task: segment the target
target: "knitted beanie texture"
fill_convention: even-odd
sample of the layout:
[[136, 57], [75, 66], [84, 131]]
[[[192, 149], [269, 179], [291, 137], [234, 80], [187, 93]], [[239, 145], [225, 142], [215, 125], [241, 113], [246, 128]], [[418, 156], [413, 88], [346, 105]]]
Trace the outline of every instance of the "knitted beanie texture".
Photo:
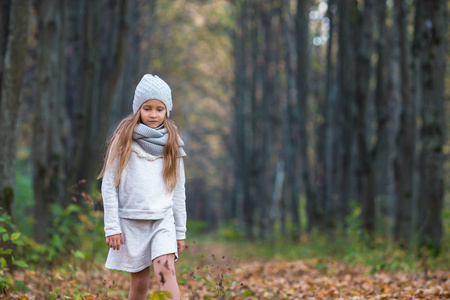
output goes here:
[[136, 88], [132, 108], [133, 106], [133, 114], [135, 115], [143, 103], [150, 99], [154, 99], [159, 100], [165, 104], [168, 118], [172, 109], [172, 103], [171, 90], [168, 84], [163, 80], [156, 75], [146, 74], [142, 78]]

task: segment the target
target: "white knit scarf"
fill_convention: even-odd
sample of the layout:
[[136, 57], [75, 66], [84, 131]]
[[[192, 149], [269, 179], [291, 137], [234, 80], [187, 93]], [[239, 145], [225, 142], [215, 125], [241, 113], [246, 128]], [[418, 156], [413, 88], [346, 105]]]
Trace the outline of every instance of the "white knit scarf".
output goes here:
[[[163, 152], [164, 146], [167, 142], [168, 138], [167, 130], [163, 124], [158, 127], [154, 129], [141, 123], [135, 127], [135, 131], [133, 137], [134, 140], [148, 153], [155, 156], [163, 156]], [[182, 146], [184, 146], [184, 143], [178, 133], [178, 139], [180, 156], [187, 156]]]

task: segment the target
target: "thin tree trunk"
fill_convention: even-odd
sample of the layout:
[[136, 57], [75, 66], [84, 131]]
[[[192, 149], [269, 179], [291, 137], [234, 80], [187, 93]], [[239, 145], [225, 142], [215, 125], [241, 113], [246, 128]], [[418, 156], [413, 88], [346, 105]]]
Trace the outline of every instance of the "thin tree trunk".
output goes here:
[[[80, 68], [76, 63], [78, 57], [74, 57], [74, 63], [70, 65], [75, 77], [82, 78], [78, 83], [77, 91], [79, 98], [74, 100], [73, 104], [75, 113], [72, 117], [71, 122], [75, 142], [73, 146], [71, 159], [69, 158], [69, 167], [68, 172], [71, 176], [69, 182], [74, 184], [82, 180], [86, 181], [93, 148], [91, 134], [93, 126], [93, 117], [94, 104], [98, 102], [99, 97], [98, 93], [99, 77], [98, 70], [100, 67], [97, 59], [100, 48], [98, 40], [99, 22], [100, 18], [99, 13], [102, 7], [100, 1], [89, 1], [83, 0], [81, 7], [70, 7], [75, 10], [74, 15], [81, 13], [82, 17], [76, 19], [77, 23], [80, 27], [76, 35], [80, 35], [76, 40], [80, 42], [73, 46], [78, 50], [81, 58], [79, 62]], [[79, 187], [88, 190], [89, 182]], [[78, 29], [78, 26], [73, 27]]]
[[261, 55], [260, 50], [261, 46], [259, 42], [260, 25], [259, 18], [259, 10], [256, 4], [252, 3], [249, 7], [251, 11], [249, 15], [249, 31], [250, 49], [251, 53], [249, 59], [249, 66], [251, 69], [251, 78], [249, 81], [250, 105], [250, 109], [248, 113], [249, 117], [248, 144], [249, 171], [249, 187], [245, 190], [244, 205], [243, 211], [247, 226], [246, 231], [248, 237], [254, 238], [253, 229], [255, 221], [255, 216], [258, 209], [255, 208], [256, 199], [259, 199], [260, 193], [259, 184], [262, 171], [260, 162], [261, 156], [259, 152], [260, 138], [258, 131], [260, 112], [260, 100], [257, 94], [258, 88], [261, 84], [262, 78], [259, 60]]
[[65, 189], [64, 151], [63, 146], [63, 129], [64, 111], [62, 106], [64, 99], [64, 94], [61, 88], [64, 84], [64, 57], [61, 49], [65, 46], [63, 19], [64, 3], [61, 1], [55, 4], [50, 0], [44, 0], [36, 3], [36, 9], [38, 16], [38, 41], [39, 53], [37, 61], [37, 80], [34, 115], [35, 115], [33, 138], [33, 189], [35, 202], [34, 215], [36, 222], [34, 229], [34, 238], [39, 243], [47, 243], [49, 236], [48, 230], [52, 227], [52, 214], [49, 209], [51, 204], [56, 204], [64, 199]]
[[[14, 198], [15, 188], [16, 160], [17, 146], [19, 127], [19, 109], [22, 102], [21, 95], [21, 88], [24, 74], [27, 44], [29, 17], [30, 1], [26, 0], [11, 1], [10, 6], [3, 6], [4, 9], [9, 9], [8, 35], [4, 36], [2, 43], [0, 71], [0, 175], [0, 207], [11, 216], [11, 206]], [[6, 28], [3, 27], [1, 34], [5, 34]], [[4, 10], [1, 14], [5, 17]], [[3, 22], [1, 26], [7, 26]]]
[[309, 1], [297, 1], [297, 8], [296, 24], [297, 34], [297, 89], [297, 106], [299, 117], [298, 123], [299, 129], [299, 137], [301, 165], [301, 177], [305, 193], [308, 220], [307, 221], [307, 230], [309, 231], [320, 222], [322, 215], [321, 209], [317, 203], [312, 184], [309, 158], [308, 153], [309, 143], [306, 130], [307, 118], [308, 114], [307, 107], [309, 91], [308, 89], [309, 81], [308, 79], [310, 67], [309, 62], [309, 16], [310, 5]]
[[[16, 161], [18, 136], [19, 130], [19, 111], [22, 101], [21, 94], [21, 90], [26, 61], [26, 55], [29, 19], [30, 1], [26, 0], [18, 0], [14, 1], [3, 1], [0, 12], [2, 19], [0, 26], [1, 43], [0, 58], [0, 173], [0, 209], [12, 217], [12, 206], [15, 195]], [[0, 240], [0, 247], [4, 249], [15, 249], [10, 240], [6, 241]], [[11, 255], [1, 255], [5, 260], [11, 272], [14, 268]]]
[[[379, 206], [378, 211], [384, 216], [388, 216], [392, 211], [394, 180], [391, 165], [391, 155], [393, 147], [391, 139], [394, 126], [391, 120], [393, 115], [392, 111], [393, 105], [392, 100], [388, 96], [392, 93], [388, 93], [387, 88], [388, 88], [386, 79], [389, 75], [388, 70], [387, 47], [388, 41], [386, 33], [386, 1], [377, 1], [376, 6], [378, 25], [378, 39], [376, 43], [376, 50], [378, 55], [378, 59], [376, 69], [376, 84], [374, 104], [375, 104], [377, 124], [376, 133], [376, 142], [372, 153], [374, 160], [375, 189], [377, 194]], [[392, 55], [393, 51], [391, 48], [390, 52]]]
[[352, 195], [353, 164], [352, 164], [354, 137], [353, 127], [354, 115], [353, 99], [355, 99], [355, 64], [354, 41], [352, 37], [352, 31], [356, 26], [355, 22], [356, 4], [355, 0], [339, 0], [338, 6], [339, 20], [339, 40], [338, 59], [337, 74], [338, 80], [337, 121], [337, 126], [339, 129], [339, 133], [336, 137], [337, 141], [337, 151], [335, 161], [337, 162], [334, 176], [335, 180], [333, 189], [338, 191], [339, 206], [337, 214], [339, 215], [341, 224], [346, 227], [346, 218], [350, 211], [350, 199]]
[[110, 29], [111, 33], [111, 39], [117, 41], [110, 48], [112, 53], [102, 59], [106, 62], [99, 68], [101, 78], [99, 91], [100, 93], [100, 105], [96, 105], [94, 109], [94, 121], [95, 126], [91, 128], [91, 135], [94, 152], [90, 157], [91, 161], [88, 165], [86, 176], [88, 185], [85, 187], [89, 188], [91, 183], [98, 173], [100, 165], [101, 158], [105, 150], [105, 141], [107, 137], [110, 117], [111, 116], [113, 100], [116, 86], [124, 65], [127, 45], [128, 26], [127, 22], [128, 6], [129, 0], [122, 0], [112, 5], [112, 10], [118, 5], [117, 17], [115, 28]]
[[447, 1], [443, 0], [430, 1], [418, 0], [416, 10], [423, 10], [423, 18], [418, 20], [416, 30], [417, 37], [421, 37], [420, 58], [421, 85], [423, 93], [421, 98], [422, 104], [421, 116], [422, 120], [421, 134], [422, 146], [420, 157], [420, 191], [419, 230], [420, 244], [430, 249], [434, 255], [440, 252], [442, 232], [442, 212], [444, 192], [444, 172], [443, 167], [444, 155], [443, 150], [445, 133], [444, 128], [444, 84], [446, 61]]
[[410, 92], [410, 85], [409, 76], [410, 64], [407, 33], [407, 10], [403, 1], [394, 1], [394, 15], [393, 36], [394, 44], [392, 48], [393, 62], [396, 66], [392, 70], [392, 74], [399, 78], [394, 78], [394, 88], [393, 95], [400, 98], [401, 106], [399, 131], [396, 139], [398, 150], [394, 162], [396, 189], [395, 218], [394, 237], [399, 244], [404, 247], [410, 243], [412, 236], [412, 221], [414, 204], [412, 200], [413, 190], [413, 178], [415, 166], [415, 145], [416, 127], [415, 123], [416, 117], [415, 105]]
[[259, 132], [260, 137], [261, 155], [260, 160], [262, 173], [259, 182], [259, 187], [261, 206], [261, 211], [259, 220], [260, 226], [260, 230], [259, 235], [262, 240], [272, 231], [272, 225], [269, 221], [268, 214], [270, 206], [271, 189], [272, 185], [271, 174], [273, 167], [271, 160], [273, 149], [273, 136], [274, 128], [272, 112], [272, 103], [274, 96], [275, 85], [274, 50], [272, 46], [274, 35], [274, 15], [273, 0], [269, 0], [261, 3], [261, 16], [264, 46], [263, 50], [262, 81], [262, 98]]
[[0, 67], [0, 78], [3, 78], [5, 53], [6, 53], [8, 43], [9, 27], [11, 7], [11, 0], [0, 1]]
[[373, 160], [371, 156], [371, 149], [368, 136], [367, 115], [367, 108], [369, 100], [369, 91], [370, 93], [369, 83], [371, 76], [371, 59], [373, 51], [373, 40], [375, 8], [373, 0], [365, 0], [363, 11], [359, 18], [359, 47], [357, 47], [356, 59], [357, 63], [356, 74], [356, 92], [355, 96], [357, 111], [355, 118], [356, 122], [355, 128], [357, 140], [359, 164], [358, 166], [359, 172], [359, 176], [357, 176], [358, 184], [358, 195], [359, 200], [362, 204], [362, 213], [363, 227], [372, 235], [375, 228], [375, 196], [373, 174]]
[[[284, 146], [285, 152], [286, 179], [285, 190], [289, 196], [286, 200], [285, 210], [287, 207], [291, 215], [293, 229], [291, 233], [291, 237], [295, 242], [299, 239], [301, 232], [299, 208], [299, 190], [300, 190], [297, 170], [299, 163], [298, 138], [298, 110], [296, 110], [296, 79], [295, 72], [297, 64], [296, 47], [296, 42], [294, 33], [295, 29], [295, 24], [291, 14], [290, 2], [287, 0], [283, 0], [281, 14], [281, 22], [284, 44], [286, 68], [287, 72], [286, 99], [286, 105], [285, 118], [282, 119], [285, 129], [283, 135], [285, 138]], [[283, 224], [286, 222], [282, 220]]]
[[[67, 92], [65, 96], [65, 104], [67, 112], [69, 126], [69, 133], [66, 137], [66, 170], [68, 175], [67, 182], [69, 186], [74, 185], [78, 179], [81, 154], [80, 149], [86, 140], [86, 128], [85, 123], [87, 111], [85, 104], [87, 101], [83, 94], [83, 80], [88, 80], [81, 74], [84, 68], [85, 60], [83, 49], [84, 28], [86, 20], [85, 12], [86, 0], [80, 0], [78, 1], [65, 1], [65, 5], [66, 27], [67, 47], [70, 51], [65, 55], [67, 68], [65, 88]], [[69, 203], [69, 196], [66, 200], [66, 204]]]
[[[126, 22], [128, 6], [128, 1], [113, 1], [105, 3], [98, 1], [87, 1], [84, 7], [84, 25], [82, 35], [81, 51], [82, 55], [82, 68], [78, 69], [82, 78], [80, 85], [80, 100], [77, 106], [78, 113], [73, 121], [77, 142], [74, 148], [72, 182], [77, 182], [82, 179], [86, 180], [86, 184], [80, 188], [86, 191], [90, 191], [90, 187], [99, 168], [102, 153], [106, 144], [105, 143], [113, 99], [113, 94], [124, 63], [128, 28]], [[102, 15], [108, 13], [116, 17], [107, 23], [101, 23]]]
[[[149, 68], [151, 69], [154, 67], [150, 64], [154, 61], [154, 53], [156, 52], [153, 48], [152, 39], [159, 28], [159, 24], [163, 18], [167, 17], [163, 15], [160, 16], [157, 11], [157, 8], [162, 2], [158, 0], [147, 1], [145, 0], [140, 0], [142, 1], [140, 6], [142, 11], [141, 12], [144, 17], [138, 24], [138, 28], [143, 26], [147, 27], [145, 31], [140, 33], [141, 37], [144, 42], [141, 48], [139, 59], [138, 59], [140, 63], [138, 73], [140, 74], [144, 74], [148, 73]], [[164, 49], [160, 49], [160, 53], [164, 53]], [[165, 44], [162, 46], [165, 47]]]
[[114, 112], [110, 121], [109, 128], [111, 132], [117, 123], [125, 116], [131, 113], [131, 108], [130, 101], [124, 101], [124, 99], [130, 99], [133, 97], [135, 88], [140, 79], [139, 69], [140, 65], [139, 57], [141, 56], [141, 44], [142, 40], [140, 32], [141, 28], [140, 25], [143, 13], [140, 10], [140, 2], [131, 2], [130, 17], [134, 21], [129, 23], [129, 34], [127, 42], [128, 44], [126, 56], [126, 62], [123, 71], [118, 82], [121, 86], [120, 93], [117, 91], [114, 101]]
[[253, 223], [252, 203], [250, 198], [246, 196], [248, 188], [248, 170], [249, 166], [247, 160], [247, 146], [249, 141], [246, 138], [245, 113], [247, 89], [247, 64], [245, 47], [246, 43], [247, 35], [248, 7], [245, 1], [240, 1], [237, 14], [238, 26], [234, 35], [234, 56], [236, 60], [235, 65], [235, 94], [233, 103], [234, 109], [233, 135], [236, 139], [234, 143], [235, 147], [233, 158], [235, 162], [234, 171], [234, 176], [235, 180], [233, 190], [233, 194], [231, 206], [231, 215], [237, 215], [239, 203], [243, 203], [244, 216], [244, 220], [247, 230], [247, 238], [253, 239], [251, 227]]
[[336, 101], [336, 86], [335, 65], [332, 61], [332, 53], [334, 40], [335, 22], [335, 13], [332, 11], [335, 7], [335, 0], [329, 0], [328, 5], [327, 16], [329, 20], [329, 38], [327, 42], [327, 49], [326, 60], [327, 64], [326, 69], [326, 87], [325, 104], [323, 109], [325, 132], [325, 148], [323, 160], [324, 164], [324, 175], [325, 179], [324, 186], [324, 221], [326, 226], [330, 228], [336, 228], [336, 222], [335, 213], [336, 207], [333, 197], [334, 193], [333, 187], [333, 183], [336, 179], [333, 177], [334, 173], [333, 148], [334, 150], [333, 143], [335, 134], [335, 121], [334, 116]]

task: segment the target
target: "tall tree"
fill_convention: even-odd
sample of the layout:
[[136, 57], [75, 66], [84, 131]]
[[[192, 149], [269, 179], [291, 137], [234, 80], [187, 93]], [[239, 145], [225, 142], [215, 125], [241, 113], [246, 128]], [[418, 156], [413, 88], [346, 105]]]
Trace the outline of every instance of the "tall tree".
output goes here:
[[261, 84], [262, 79], [261, 72], [261, 43], [260, 35], [261, 31], [260, 18], [260, 11], [254, 0], [249, 7], [249, 47], [250, 55], [247, 56], [249, 61], [248, 65], [250, 69], [249, 74], [248, 86], [249, 100], [250, 104], [247, 113], [248, 117], [247, 132], [247, 149], [246, 154], [249, 159], [246, 161], [249, 163], [248, 170], [248, 187], [244, 194], [244, 201], [243, 216], [247, 224], [251, 224], [251, 228], [246, 228], [247, 236], [253, 237], [253, 226], [255, 222], [255, 202], [259, 195], [259, 188], [258, 183], [262, 170], [259, 162], [261, 158], [259, 152], [258, 128], [259, 124], [258, 122], [260, 107], [260, 99], [258, 89]]
[[335, 0], [328, 0], [327, 16], [329, 21], [329, 37], [327, 42], [326, 63], [326, 86], [324, 106], [323, 105], [322, 111], [324, 118], [324, 139], [321, 139], [323, 144], [324, 151], [318, 153], [322, 155], [321, 159], [323, 163], [324, 182], [322, 191], [318, 192], [323, 194], [324, 225], [329, 228], [332, 228], [336, 226], [336, 221], [335, 212], [336, 206], [333, 197], [333, 183], [336, 179], [333, 171], [335, 163], [333, 159], [333, 146], [335, 138], [335, 123], [334, 114], [336, 102], [336, 93], [337, 85], [335, 73], [336, 73], [336, 65], [333, 60], [333, 45], [335, 44], [335, 40], [336, 4]]
[[399, 244], [404, 247], [408, 245], [411, 240], [413, 231], [413, 182], [415, 166], [416, 120], [416, 107], [415, 102], [411, 94], [410, 75], [411, 71], [410, 64], [410, 53], [407, 28], [408, 20], [406, 5], [403, 1], [394, 1], [394, 8], [392, 38], [393, 36], [391, 57], [392, 55], [393, 101], [399, 103], [400, 107], [400, 121], [399, 128], [396, 139], [397, 147], [397, 151], [394, 161], [395, 183], [396, 191], [394, 237]]
[[[114, 104], [111, 115], [110, 124], [110, 129], [112, 130], [111, 125], [117, 124], [125, 115], [129, 114], [131, 109], [129, 101], [124, 101], [124, 99], [128, 99], [133, 96], [135, 87], [140, 79], [140, 74], [139, 69], [141, 67], [140, 57], [142, 53], [141, 48], [141, 43], [143, 39], [139, 30], [144, 26], [142, 15], [147, 15], [142, 12], [142, 3], [138, 1], [130, 2], [130, 18], [137, 21], [129, 23], [129, 31], [127, 43], [127, 51], [125, 55], [126, 62], [125, 63], [120, 77], [118, 81], [116, 92], [114, 95]], [[152, 1], [148, 4], [154, 5], [156, 1]]]
[[[282, 0], [281, 21], [284, 46], [284, 51], [286, 66], [286, 103], [285, 116], [282, 120], [283, 124], [284, 148], [285, 166], [286, 170], [285, 193], [289, 196], [285, 198], [284, 211], [290, 212], [293, 228], [291, 236], [294, 241], [299, 239], [301, 231], [299, 208], [299, 199], [300, 183], [298, 179], [299, 154], [298, 147], [298, 120], [299, 120], [297, 107], [296, 90], [296, 76], [297, 60], [295, 30], [295, 21], [291, 14], [290, 0]], [[281, 221], [282, 221], [284, 231], [287, 214], [283, 212], [284, 216]]]
[[261, 69], [262, 81], [262, 90], [260, 110], [257, 122], [259, 123], [258, 138], [260, 145], [260, 156], [261, 175], [258, 188], [259, 194], [258, 198], [261, 201], [259, 223], [260, 221], [260, 237], [263, 238], [270, 232], [273, 225], [269, 220], [268, 216], [269, 214], [270, 200], [272, 192], [272, 172], [275, 168], [272, 161], [274, 134], [273, 122], [275, 110], [273, 100], [275, 97], [275, 85], [276, 79], [275, 74], [276, 70], [274, 41], [275, 35], [274, 31], [275, 13], [274, 0], [266, 0], [259, 3], [259, 7], [261, 11], [261, 16], [263, 47], [263, 61]]
[[231, 215], [239, 215], [238, 209], [242, 204], [244, 221], [247, 230], [246, 234], [249, 239], [253, 238], [252, 228], [253, 226], [253, 205], [249, 193], [248, 181], [249, 177], [248, 149], [251, 141], [247, 136], [248, 129], [246, 129], [245, 114], [247, 106], [248, 91], [247, 74], [247, 56], [246, 48], [248, 36], [248, 5], [246, 1], [240, 1], [236, 6], [236, 13], [237, 25], [233, 37], [235, 64], [234, 74], [235, 82], [235, 95], [233, 99], [234, 118], [233, 119], [233, 135], [235, 139], [233, 155], [235, 159], [234, 168], [234, 183], [231, 207]]
[[2, 1], [0, 8], [1, 19], [0, 24], [0, 91], [0, 202], [1, 208], [11, 215], [11, 206], [14, 199], [16, 163], [16, 159], [19, 123], [19, 109], [22, 102], [21, 95], [21, 88], [24, 74], [27, 44], [30, 4], [30, 0], [19, 0], [15, 1]]
[[[71, 120], [71, 124], [75, 139], [72, 150], [73, 154], [68, 173], [73, 175], [69, 180], [74, 183], [82, 179], [86, 180], [85, 190], [89, 190], [93, 180], [99, 167], [100, 158], [104, 149], [112, 106], [116, 84], [124, 64], [128, 28], [127, 24], [128, 0], [123, 1], [110, 1], [106, 2], [96, 1], [82, 1], [79, 7], [74, 5], [70, 7], [81, 12], [84, 17], [75, 19], [82, 24], [81, 37], [78, 42], [77, 49], [80, 49], [82, 68], [78, 69], [75, 65], [71, 64], [79, 72], [76, 76], [82, 78], [79, 84], [79, 101], [73, 103], [76, 112]], [[103, 18], [108, 14], [111, 18]]]
[[334, 160], [337, 162], [334, 167], [334, 183], [333, 190], [338, 196], [337, 214], [339, 215], [341, 223], [345, 226], [345, 220], [350, 211], [350, 199], [352, 196], [352, 189], [354, 177], [352, 176], [353, 170], [353, 148], [355, 140], [353, 126], [355, 115], [354, 101], [355, 97], [355, 46], [354, 35], [352, 35], [352, 29], [356, 28], [357, 12], [357, 0], [338, 0], [339, 31], [337, 71], [338, 85], [338, 97], [336, 107], [336, 125], [339, 129], [335, 137], [335, 147], [336, 151]]
[[79, 150], [81, 145], [85, 143], [85, 125], [86, 113], [84, 109], [86, 100], [82, 93], [83, 91], [82, 84], [84, 77], [82, 74], [86, 61], [86, 56], [83, 55], [83, 49], [84, 25], [89, 21], [85, 16], [85, 12], [86, 0], [80, 0], [78, 1], [65, 1], [65, 10], [64, 15], [66, 16], [65, 27], [67, 47], [66, 58], [66, 75], [65, 90], [68, 91], [65, 96], [65, 103], [66, 111], [69, 123], [68, 133], [66, 137], [66, 151], [67, 155], [71, 159], [67, 159], [65, 167], [68, 175], [67, 181], [69, 185], [73, 185], [78, 178], [79, 171], [77, 169], [80, 165]]
[[[394, 130], [394, 122], [392, 121], [393, 113], [393, 109], [392, 88], [388, 90], [388, 76], [393, 72], [389, 72], [388, 37], [387, 25], [386, 25], [388, 18], [386, 1], [375, 1], [378, 37], [376, 40], [376, 53], [378, 57], [376, 65], [376, 84], [374, 96], [374, 102], [376, 113], [376, 122], [377, 126], [375, 135], [376, 141], [373, 149], [374, 161], [374, 175], [376, 196], [378, 197], [379, 211], [384, 215], [392, 211], [394, 178], [392, 170], [391, 155], [394, 148], [391, 142]], [[391, 58], [394, 52], [393, 45], [389, 52]]]
[[363, 226], [369, 233], [373, 233], [375, 226], [375, 197], [373, 167], [373, 158], [367, 121], [367, 108], [369, 104], [369, 100], [370, 88], [369, 83], [371, 76], [371, 60], [373, 52], [375, 5], [374, 0], [365, 0], [364, 5], [363, 12], [359, 14], [358, 23], [358, 34], [356, 52], [356, 65], [358, 66], [355, 71], [356, 90], [355, 95], [356, 106], [355, 125], [358, 154], [358, 168], [357, 185], [358, 199], [362, 204], [362, 212]]
[[[92, 135], [94, 142], [94, 159], [98, 160], [106, 149], [103, 143], [95, 143], [95, 141], [104, 141], [107, 137], [114, 97], [116, 90], [116, 85], [124, 67], [129, 28], [128, 23], [128, 12], [129, 0], [122, 0], [110, 5], [111, 12], [114, 12], [113, 16], [117, 16], [113, 20], [114, 27], [110, 29], [109, 34], [110, 36], [107, 41], [114, 41], [104, 50], [109, 50], [108, 55], [104, 55], [101, 59], [104, 63], [100, 69], [100, 76], [105, 79], [101, 81], [100, 92], [100, 102], [96, 109], [95, 121], [97, 120], [96, 128], [93, 128]], [[87, 175], [88, 182], [95, 177], [99, 164], [94, 161], [91, 165], [90, 171]]]
[[32, 155], [33, 161], [33, 187], [35, 204], [34, 209], [36, 224], [34, 228], [34, 237], [37, 242], [44, 243], [48, 241], [48, 229], [51, 228], [52, 220], [49, 208], [51, 204], [63, 203], [66, 187], [64, 162], [65, 156], [63, 140], [63, 134], [65, 115], [65, 111], [63, 107], [64, 99], [64, 84], [65, 72], [64, 63], [65, 59], [64, 54], [65, 49], [64, 28], [63, 22], [64, 18], [64, 1], [54, 3], [49, 0], [35, 2], [38, 20], [38, 44], [37, 73], [34, 116], [33, 149]]
[[70, 90], [67, 97], [67, 102], [71, 133], [68, 138], [68, 150], [70, 158], [67, 162], [67, 174], [71, 174], [68, 180], [68, 184], [74, 184], [80, 180], [86, 180], [90, 169], [93, 146], [91, 136], [91, 130], [93, 130], [93, 105], [98, 102], [99, 94], [98, 96], [99, 74], [98, 76], [99, 63], [98, 59], [100, 50], [99, 39], [99, 29], [102, 18], [100, 12], [104, 11], [101, 5], [102, 1], [93, 1], [81, 0], [79, 1], [68, 1], [68, 15], [72, 23], [72, 29], [68, 32], [71, 51], [68, 58], [68, 81], [67, 85]]
[[414, 45], [420, 59], [420, 82], [422, 91], [421, 96], [421, 116], [422, 120], [421, 133], [422, 148], [420, 155], [420, 165], [419, 220], [418, 224], [420, 243], [432, 250], [434, 254], [438, 253], [441, 245], [442, 229], [442, 212], [444, 192], [444, 176], [443, 165], [444, 155], [443, 151], [444, 141], [444, 83], [446, 64], [446, 45], [447, 13], [447, 1], [443, 0], [430, 1], [418, 0], [416, 9], [415, 38]]
[[[311, 176], [310, 163], [308, 156], [309, 143], [306, 128], [308, 112], [307, 107], [309, 91], [308, 89], [310, 68], [309, 61], [309, 13], [311, 5], [309, 1], [297, 1], [296, 27], [297, 35], [296, 34], [297, 64], [297, 105], [299, 120], [298, 118], [301, 170], [301, 178], [306, 197], [308, 224], [307, 229], [310, 230], [321, 221], [322, 215], [321, 206], [316, 201], [312, 184]], [[299, 213], [296, 211], [293, 213]]]

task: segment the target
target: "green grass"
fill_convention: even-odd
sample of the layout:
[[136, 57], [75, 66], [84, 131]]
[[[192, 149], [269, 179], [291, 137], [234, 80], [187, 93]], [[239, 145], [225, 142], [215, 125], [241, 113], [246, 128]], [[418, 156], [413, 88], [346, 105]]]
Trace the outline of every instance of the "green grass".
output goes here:
[[[371, 266], [373, 272], [380, 270], [401, 270], [411, 272], [424, 270], [424, 255], [417, 256], [418, 250], [413, 246], [409, 249], [400, 249], [392, 239], [385, 238], [380, 234], [368, 243], [362, 231], [358, 228], [357, 224], [349, 226], [345, 233], [337, 233], [332, 237], [314, 230], [311, 234], [303, 233], [299, 241], [294, 242], [278, 234], [273, 240], [251, 242], [246, 240], [236, 222], [228, 222], [216, 231], [208, 233], [198, 223], [197, 226], [203, 229], [199, 232], [190, 229], [188, 223], [188, 237], [186, 241], [187, 245], [192, 245], [195, 250], [186, 252], [185, 256], [190, 256], [187, 260], [195, 261], [199, 256], [205, 258], [212, 255], [217, 257], [225, 255], [236, 260], [251, 261], [262, 261], [281, 260], [290, 261], [306, 259], [326, 259], [330, 258], [346, 262], [350, 264]], [[440, 253], [436, 258], [429, 254], [426, 259], [427, 269], [432, 270], [450, 270], [450, 210], [444, 210], [444, 228], [445, 235], [442, 240], [442, 248]]]
[[[231, 240], [215, 239], [211, 236], [205, 236], [189, 237], [187, 240], [188, 250], [190, 245], [194, 245], [195, 250], [192, 254], [189, 250], [183, 255], [190, 256], [182, 261], [194, 261], [214, 255], [216, 257], [226, 255], [237, 261], [268, 261], [279, 260], [288, 261], [318, 259], [336, 259], [350, 264], [370, 266], [374, 271], [381, 270], [401, 270], [411, 272], [423, 270], [423, 258], [416, 255], [414, 250], [402, 250], [393, 243], [379, 239], [370, 247], [360, 242], [352, 241], [346, 238], [337, 238], [332, 242], [322, 235], [304, 235], [300, 241], [296, 243], [281, 239], [271, 242], [258, 241], [252, 242], [241, 240]], [[438, 257], [427, 257], [427, 266], [429, 270], [450, 270], [450, 249], [446, 245]]]

